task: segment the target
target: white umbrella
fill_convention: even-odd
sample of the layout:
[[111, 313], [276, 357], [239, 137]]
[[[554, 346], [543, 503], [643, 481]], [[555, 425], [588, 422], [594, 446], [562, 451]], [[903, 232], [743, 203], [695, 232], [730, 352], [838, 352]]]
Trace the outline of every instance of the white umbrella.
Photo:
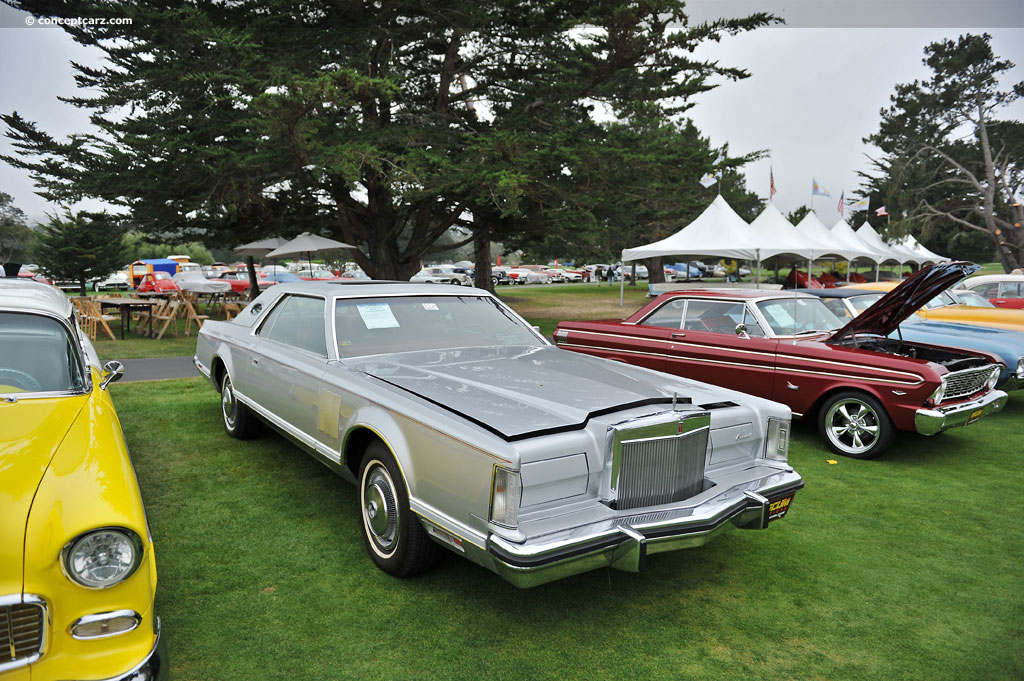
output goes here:
[[233, 249], [238, 254], [244, 256], [262, 257], [286, 243], [286, 240], [280, 237], [272, 237], [240, 245]]
[[346, 249], [355, 249], [356, 247], [348, 244], [305, 232], [283, 244], [276, 249], [266, 254], [267, 257], [275, 258], [293, 256], [305, 254], [309, 263], [310, 268], [312, 272], [311, 254], [316, 252]]

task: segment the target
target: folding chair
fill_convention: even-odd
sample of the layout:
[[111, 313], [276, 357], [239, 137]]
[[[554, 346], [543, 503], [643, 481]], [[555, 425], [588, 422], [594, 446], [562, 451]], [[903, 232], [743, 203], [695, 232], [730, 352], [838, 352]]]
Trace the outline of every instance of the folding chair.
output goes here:
[[200, 315], [197, 313], [192, 301], [186, 296], [181, 299], [185, 308], [186, 320], [185, 336], [188, 337], [190, 333], [191, 326], [194, 320], [198, 332], [201, 327], [203, 322], [209, 318], [208, 315]]
[[178, 337], [176, 320], [180, 303], [176, 298], [168, 301], [158, 310], [153, 312], [153, 319], [154, 331], [158, 320], [164, 322], [155, 338], [160, 340], [170, 325], [175, 338]]
[[102, 309], [99, 303], [88, 299], [82, 301], [82, 305], [88, 308], [94, 327], [93, 336], [94, 340], [100, 329], [101, 329], [108, 335], [111, 340], [117, 340], [110, 327], [109, 322], [120, 321], [120, 315], [103, 314]]

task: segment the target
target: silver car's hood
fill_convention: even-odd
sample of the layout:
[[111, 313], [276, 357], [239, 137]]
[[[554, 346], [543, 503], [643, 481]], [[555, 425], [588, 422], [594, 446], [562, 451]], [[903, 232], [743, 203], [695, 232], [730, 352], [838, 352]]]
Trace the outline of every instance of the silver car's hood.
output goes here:
[[[547, 346], [539, 347], [512, 346], [417, 352], [347, 361], [346, 365], [458, 414], [508, 440], [517, 440], [542, 434], [582, 428], [591, 417], [628, 407], [659, 403], [670, 404], [673, 400], [673, 377], [665, 376], [658, 386], [641, 370], [619, 363], [597, 359]], [[696, 396], [688, 382], [674, 385], [681, 403], [706, 398], [707, 394]]]

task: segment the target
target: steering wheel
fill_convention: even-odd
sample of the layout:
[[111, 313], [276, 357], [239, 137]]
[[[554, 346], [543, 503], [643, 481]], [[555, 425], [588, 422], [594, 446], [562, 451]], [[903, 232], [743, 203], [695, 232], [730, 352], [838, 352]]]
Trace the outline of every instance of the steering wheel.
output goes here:
[[4, 384], [13, 385], [29, 392], [44, 390], [42, 386], [34, 377], [22, 371], [8, 368], [0, 368], [0, 384]]

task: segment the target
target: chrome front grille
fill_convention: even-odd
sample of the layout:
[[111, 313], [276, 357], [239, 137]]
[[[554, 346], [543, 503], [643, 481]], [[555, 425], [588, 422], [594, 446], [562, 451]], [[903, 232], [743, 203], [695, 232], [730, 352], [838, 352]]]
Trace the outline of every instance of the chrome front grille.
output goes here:
[[946, 390], [942, 401], [945, 402], [950, 400], [968, 396], [981, 390], [991, 376], [993, 365], [988, 365], [980, 368], [953, 372], [946, 375]]
[[36, 602], [19, 602], [0, 606], [0, 671], [29, 664], [37, 659], [41, 654], [44, 641], [46, 616], [44, 604]]
[[669, 434], [660, 434], [657, 430], [664, 432], [665, 428], [643, 428], [636, 431], [619, 431], [615, 439], [613, 484], [616, 493], [615, 507], [620, 510], [659, 505], [683, 500], [694, 496], [703, 490], [710, 417], [703, 411], [689, 417], [663, 425], [671, 429]]

